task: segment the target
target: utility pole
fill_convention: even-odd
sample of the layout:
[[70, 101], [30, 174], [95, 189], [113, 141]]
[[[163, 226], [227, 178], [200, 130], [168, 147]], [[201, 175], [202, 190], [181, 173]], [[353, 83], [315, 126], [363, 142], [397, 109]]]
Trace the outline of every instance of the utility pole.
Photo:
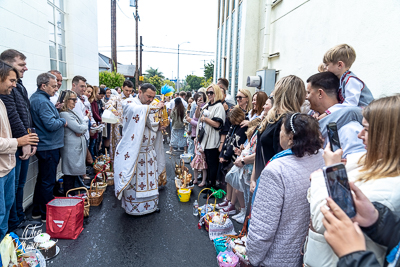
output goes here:
[[138, 22], [139, 18], [138, 13], [138, 0], [136, 0], [136, 14], [135, 18], [136, 22], [136, 67], [135, 78], [135, 82], [136, 90], [138, 90], [139, 86], [138, 87], [139, 82], [138, 64], [139, 63], [138, 60], [139, 53], [138, 48]]
[[116, 0], [111, 0], [111, 51], [112, 49], [111, 58], [111, 71], [117, 71], [117, 59], [116, 40]]
[[[142, 36], [140, 36], [140, 76], [142, 76], [142, 50], [143, 52], [142, 46], [143, 48], [142, 40]], [[140, 84], [142, 83], [141, 81]]]
[[179, 53], [180, 45], [187, 43], [191, 43], [189, 42], [183, 42], [185, 43], [178, 44], [178, 63], [177, 78], [177, 91], [178, 93], [180, 88], [179, 77]]
[[177, 76], [177, 83], [176, 90], [178, 93], [180, 88], [179, 77], [179, 50], [180, 44], [178, 44], [178, 63], [177, 67], [178, 65]]

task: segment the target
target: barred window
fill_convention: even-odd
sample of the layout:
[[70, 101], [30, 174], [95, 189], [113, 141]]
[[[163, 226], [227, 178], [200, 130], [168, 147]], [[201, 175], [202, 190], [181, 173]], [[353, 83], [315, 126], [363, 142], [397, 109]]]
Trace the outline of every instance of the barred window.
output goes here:
[[[50, 63], [51, 69], [54, 70], [55, 69], [61, 72], [64, 80], [67, 79], [67, 69], [66, 52], [65, 29], [65, 21], [64, 0], [48, 0], [49, 16], [48, 24], [49, 26], [49, 43]], [[61, 90], [66, 89], [67, 83], [64, 81], [62, 85]]]

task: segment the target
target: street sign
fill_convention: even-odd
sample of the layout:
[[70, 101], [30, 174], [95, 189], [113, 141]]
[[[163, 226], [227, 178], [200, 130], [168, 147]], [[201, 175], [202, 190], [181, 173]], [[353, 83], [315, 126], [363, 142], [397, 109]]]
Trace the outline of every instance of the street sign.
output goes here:
[[139, 81], [144, 81], [144, 76], [139, 76]]
[[172, 79], [169, 81], [176, 82], [177, 82], [177, 79]]

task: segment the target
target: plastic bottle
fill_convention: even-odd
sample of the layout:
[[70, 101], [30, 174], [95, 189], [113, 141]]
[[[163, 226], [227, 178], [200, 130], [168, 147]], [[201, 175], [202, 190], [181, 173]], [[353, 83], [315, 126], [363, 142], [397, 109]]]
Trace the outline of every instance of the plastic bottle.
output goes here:
[[63, 180], [61, 177], [58, 181], [59, 185], [59, 192], [62, 194], [64, 194], [63, 184]]
[[198, 203], [196, 199], [195, 202], [193, 204], [193, 215], [196, 216], [198, 215]]

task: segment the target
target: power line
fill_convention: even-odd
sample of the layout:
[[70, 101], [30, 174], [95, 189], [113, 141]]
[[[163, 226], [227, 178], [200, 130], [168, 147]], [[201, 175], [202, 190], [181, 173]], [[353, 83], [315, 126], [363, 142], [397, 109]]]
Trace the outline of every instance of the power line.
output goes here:
[[117, 1], [116, 3], [120, 11], [129, 19], [135, 19], [131, 17], [130, 17], [124, 13], [124, 12], [119, 5]]
[[[215, 54], [215, 52], [201, 51], [193, 50], [179, 49], [180, 51], [193, 52], [202, 53], [206, 53]], [[143, 47], [151, 48], [155, 48], [171, 50], [179, 50], [176, 48], [169, 48], [163, 47], [151, 46], [147, 46], [143, 45]], [[121, 46], [117, 46], [121, 48], [124, 47], [122, 48], [131, 47], [136, 47], [133, 45], [125, 45]], [[99, 46], [102, 47], [110, 47], [108, 46]]]
[[[201, 54], [197, 53], [184, 53], [180, 52], [179, 54], [186, 55], [193, 55], [209, 57], [214, 57], [214, 55]], [[178, 54], [177, 52], [161, 51], [155, 51], [143, 50], [143, 52], [147, 52], [160, 53], [174, 54]], [[137, 50], [120, 50], [117, 52], [134, 52]], [[103, 52], [111, 52], [108, 50], [100, 50]]]
[[[146, 46], [144, 47], [153, 48], [167, 49], [170, 50], [179, 50], [176, 48], [167, 48], [163, 47], [151, 46]], [[214, 55], [214, 52], [202, 51], [191, 50], [179, 49], [181, 51], [195, 52], [208, 53], [213, 53]]]

